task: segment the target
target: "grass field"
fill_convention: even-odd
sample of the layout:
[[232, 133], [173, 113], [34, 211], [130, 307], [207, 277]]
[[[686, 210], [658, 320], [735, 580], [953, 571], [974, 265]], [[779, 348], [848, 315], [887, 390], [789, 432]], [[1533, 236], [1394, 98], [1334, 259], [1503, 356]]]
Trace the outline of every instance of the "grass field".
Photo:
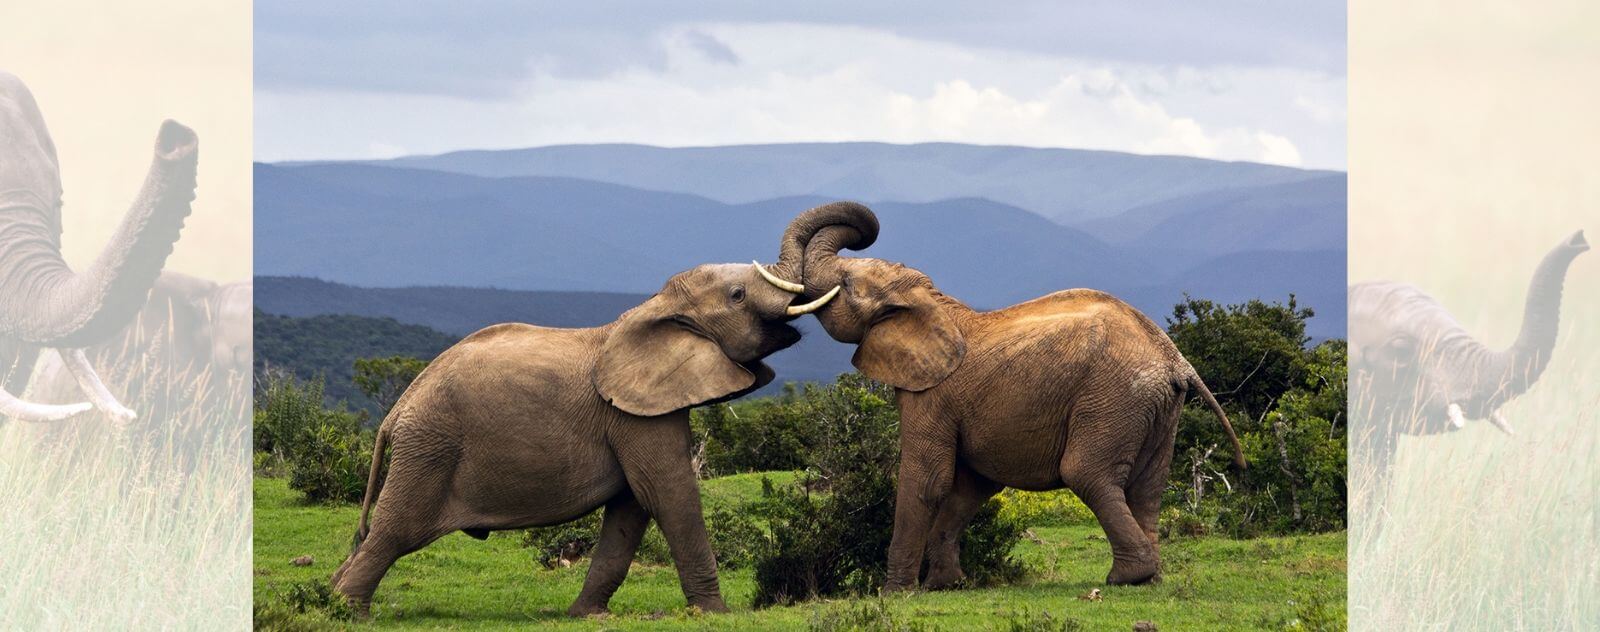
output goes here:
[[[95, 414], [49, 425], [0, 421], [0, 630], [185, 630], [240, 629], [249, 617], [247, 560], [250, 545], [249, 462], [250, 420], [247, 375], [148, 376], [133, 368], [111, 367], [103, 374], [114, 392], [131, 394], [122, 400], [137, 411], [158, 410], [157, 399], [178, 403], [166, 414], [146, 415], [123, 428]], [[188, 397], [197, 391], [213, 394], [198, 403]]]
[[[1416, 283], [1450, 309], [1465, 328], [1494, 349], [1515, 339], [1530, 276], [1544, 253], [1575, 230], [1586, 229], [1589, 242], [1600, 241], [1600, 178], [1595, 178], [1591, 149], [1572, 140], [1600, 135], [1600, 83], [1572, 81], [1592, 69], [1600, 48], [1588, 29], [1600, 12], [1588, 3], [1460, 3], [1445, 16], [1427, 5], [1362, 1], [1351, 4], [1351, 162], [1360, 167], [1351, 181], [1351, 279]], [[1600, 251], [1576, 258], [1567, 277], [1559, 337], [1551, 365], [1537, 385], [1503, 409], [1519, 432], [1509, 437], [1482, 422], [1443, 436], [1401, 440], [1386, 516], [1352, 516], [1350, 622], [1355, 629], [1412, 630], [1600, 630], [1600, 354]]]
[[[1152, 620], [1163, 630], [1292, 629], [1296, 622], [1342, 624], [1344, 619], [1345, 543], [1344, 533], [1240, 541], [1211, 537], [1170, 540], [1162, 545], [1167, 567], [1164, 582], [1144, 587], [1105, 587], [1102, 582], [1110, 561], [1109, 549], [1097, 525], [1034, 528], [1035, 541], [1024, 541], [1014, 553], [1030, 567], [1024, 584], [1008, 587], [834, 601], [754, 611], [749, 606], [754, 587], [750, 570], [723, 572], [722, 590], [734, 614], [696, 616], [686, 613], [674, 570], [669, 566], [636, 566], [610, 605], [614, 614], [603, 620], [573, 620], [562, 614], [581, 586], [587, 563], [545, 571], [512, 535], [498, 534], [484, 543], [455, 533], [400, 561], [390, 572], [375, 597], [372, 620], [360, 627], [392, 629], [500, 629], [537, 624], [559, 629], [850, 629], [847, 622], [868, 619], [951, 629], [1008, 629], [1013, 622], [1057, 630], [1076, 622], [1085, 630], [1129, 630], [1137, 620]], [[324, 583], [347, 553], [359, 508], [306, 505], [279, 479], [255, 479], [255, 603], [283, 604], [290, 587], [308, 582]], [[759, 495], [760, 475], [744, 475], [707, 481], [702, 485], [708, 504]], [[314, 629], [327, 621], [319, 615], [278, 618], [273, 625]], [[1078, 600], [1095, 587], [1102, 590], [1103, 601]], [[291, 560], [306, 554], [315, 558], [311, 566], [293, 566]]]

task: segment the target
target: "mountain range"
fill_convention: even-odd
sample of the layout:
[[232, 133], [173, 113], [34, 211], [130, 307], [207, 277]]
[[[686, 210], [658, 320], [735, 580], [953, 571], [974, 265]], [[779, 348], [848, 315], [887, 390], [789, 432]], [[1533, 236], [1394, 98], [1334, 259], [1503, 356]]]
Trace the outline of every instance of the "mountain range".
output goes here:
[[[801, 210], [841, 198], [866, 201], [878, 215], [883, 229], [877, 244], [857, 255], [896, 260], [926, 272], [943, 291], [981, 309], [1001, 307], [1069, 287], [1110, 290], [1161, 322], [1184, 294], [1223, 302], [1296, 299], [1317, 311], [1307, 330], [1314, 339], [1344, 336], [1346, 175], [1255, 164], [1077, 150], [935, 144], [838, 143], [690, 148], [601, 145], [467, 152], [386, 161], [258, 164], [255, 168], [257, 302], [268, 313], [298, 316], [341, 313], [388, 317], [458, 335], [502, 319], [574, 327], [608, 321], [652, 293], [672, 274], [706, 262], [773, 261], [784, 226]], [[848, 348], [832, 343], [807, 319], [814, 338], [785, 353], [794, 375], [829, 377], [848, 369]]]

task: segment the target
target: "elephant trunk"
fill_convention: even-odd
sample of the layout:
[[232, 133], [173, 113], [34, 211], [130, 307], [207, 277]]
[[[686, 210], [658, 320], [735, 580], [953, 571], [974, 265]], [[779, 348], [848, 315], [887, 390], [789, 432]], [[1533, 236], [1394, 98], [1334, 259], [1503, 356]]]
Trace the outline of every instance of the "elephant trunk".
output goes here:
[[1506, 350], [1483, 355], [1486, 366], [1478, 374], [1492, 380], [1478, 385], [1493, 403], [1502, 403], [1527, 391], [1539, 378], [1550, 362], [1558, 331], [1560, 307], [1565, 276], [1573, 259], [1590, 248], [1580, 230], [1547, 254], [1533, 275], [1526, 298], [1523, 324], [1516, 341]]
[[69, 348], [89, 346], [112, 335], [132, 320], [171, 253], [195, 195], [197, 162], [197, 139], [192, 130], [172, 121], [164, 122], [157, 136], [154, 159], [142, 188], [111, 242], [84, 273], [75, 274], [62, 259], [59, 247], [59, 205], [35, 195], [31, 204], [16, 204], [0, 207], [0, 291], [5, 294], [0, 306], [0, 333], [44, 346]]
[[830, 242], [839, 244], [831, 247], [831, 253], [836, 254], [841, 247], [860, 250], [870, 246], [877, 238], [879, 227], [876, 217], [866, 206], [852, 202], [836, 202], [806, 210], [793, 220], [782, 237], [779, 260], [773, 267], [773, 272], [780, 277], [794, 281], [801, 281], [817, 295], [833, 287], [833, 283], [812, 282], [806, 271], [807, 262], [812, 256], [810, 247], [818, 237], [827, 234]]

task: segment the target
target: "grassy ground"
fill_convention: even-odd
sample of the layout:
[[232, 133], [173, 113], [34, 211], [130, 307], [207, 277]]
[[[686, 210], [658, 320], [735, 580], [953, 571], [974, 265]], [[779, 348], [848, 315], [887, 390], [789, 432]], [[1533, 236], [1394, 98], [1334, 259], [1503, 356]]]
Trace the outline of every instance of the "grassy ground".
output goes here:
[[[572, 620], [562, 614], [581, 586], [586, 562], [567, 569], [545, 570], [510, 535], [498, 534], [484, 543], [456, 533], [402, 560], [391, 570], [375, 597], [373, 621], [361, 627], [404, 629], [500, 629], [537, 623], [558, 629], [844, 629], [851, 620], [895, 621], [953, 629], [1004, 629], [1013, 622], [1036, 624], [1052, 619], [1059, 630], [1069, 618], [1089, 630], [1128, 630], [1138, 620], [1152, 620], [1163, 630], [1285, 629], [1298, 619], [1342, 623], [1344, 618], [1345, 554], [1344, 533], [1239, 541], [1220, 538], [1185, 538], [1163, 543], [1167, 578], [1160, 584], [1141, 587], [1105, 587], [1102, 582], [1110, 561], [1109, 549], [1097, 525], [1034, 528], [1037, 541], [1024, 541], [1015, 552], [1031, 569], [1025, 584], [1008, 587], [838, 601], [752, 611], [749, 606], [754, 588], [750, 570], [724, 572], [720, 581], [734, 614], [696, 617], [687, 613], [671, 566], [636, 566], [611, 604], [614, 615], [604, 620]], [[281, 605], [292, 586], [307, 582], [324, 583], [346, 554], [359, 510], [354, 506], [306, 506], [281, 480], [258, 478], [255, 485], [255, 603]], [[744, 475], [705, 482], [707, 503], [759, 495], [760, 475]], [[278, 627], [315, 626], [319, 618], [291, 616], [277, 621]], [[306, 554], [315, 558], [311, 566], [293, 566], [291, 560]], [[1103, 601], [1077, 599], [1098, 587]]]
[[[1448, 17], [1421, 5], [1363, 0], [1351, 5], [1351, 159], [1358, 168], [1351, 182], [1351, 280], [1385, 279], [1415, 283], [1449, 307], [1464, 327], [1493, 348], [1503, 347], [1515, 339], [1530, 276], [1544, 253], [1575, 230], [1584, 229], [1591, 244], [1600, 241], [1600, 180], [1593, 176], [1592, 150], [1571, 141], [1600, 135], [1600, 84], [1571, 80], [1592, 67], [1600, 45], [1585, 29], [1600, 14], [1588, 3], [1455, 3]], [[1600, 359], [1600, 251], [1576, 258], [1566, 282], [1559, 337], [1550, 367], [1537, 385], [1503, 409], [1519, 432], [1508, 437], [1482, 422], [1448, 435], [1401, 440], [1386, 514], [1352, 517], [1350, 621], [1355, 629], [1430, 630], [1600, 630]]]
[[[95, 414], [47, 425], [0, 421], [0, 630], [101, 629], [239, 629], [249, 617], [247, 562], [250, 544], [248, 375], [150, 378], [136, 369], [111, 368], [103, 374], [114, 392], [130, 394], [122, 400], [139, 412], [155, 411], [121, 428]], [[188, 397], [197, 390], [218, 394], [199, 404]], [[156, 405], [157, 400], [178, 402], [170, 408]], [[160, 383], [173, 389], [142, 388]]]

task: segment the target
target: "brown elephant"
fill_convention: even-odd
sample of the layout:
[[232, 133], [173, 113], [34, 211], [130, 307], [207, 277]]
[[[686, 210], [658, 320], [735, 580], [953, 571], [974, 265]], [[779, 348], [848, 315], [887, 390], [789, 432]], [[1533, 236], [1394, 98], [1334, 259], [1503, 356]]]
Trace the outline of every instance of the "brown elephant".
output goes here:
[[[181, 406], [190, 405], [190, 399], [213, 395], [223, 396], [230, 386], [245, 390], [251, 367], [252, 303], [251, 282], [223, 284], [170, 271], [161, 273], [133, 322], [108, 341], [82, 350], [92, 363], [101, 366], [135, 369], [148, 394], [162, 394], [144, 400], [158, 418]], [[79, 387], [61, 355], [44, 353], [36, 367], [33, 382], [27, 393], [29, 401], [51, 404], [69, 403], [79, 396]]]
[[1348, 293], [1353, 437], [1350, 452], [1356, 484], [1351, 488], [1365, 491], [1362, 514], [1381, 507], [1399, 435], [1433, 435], [1462, 429], [1469, 420], [1486, 420], [1510, 436], [1514, 430], [1499, 408], [1528, 390], [1540, 378], [1554, 354], [1565, 275], [1574, 259], [1590, 247], [1580, 230], [1557, 244], [1543, 259], [1532, 276], [1525, 302], [1523, 323], [1514, 344], [1503, 350], [1491, 350], [1468, 333], [1440, 303], [1413, 285], [1390, 282], [1367, 282], [1350, 285]]
[[169, 256], [190, 211], [196, 184], [197, 138], [191, 130], [170, 120], [162, 124], [156, 140], [154, 159], [143, 186], [110, 243], [85, 271], [75, 274], [62, 259], [62, 186], [55, 148], [32, 94], [17, 77], [0, 71], [0, 416], [26, 421], [59, 421], [90, 410], [91, 404], [47, 405], [18, 399], [30, 381], [37, 358], [44, 349], [56, 349], [84, 395], [102, 412], [125, 421], [135, 416], [108, 391], [81, 349], [111, 338], [133, 320]]
[[839, 296], [815, 314], [833, 339], [858, 345], [852, 363], [867, 376], [894, 386], [900, 414], [901, 461], [886, 591], [914, 588], [927, 552], [927, 588], [948, 587], [963, 578], [958, 551], [959, 536], [978, 508], [1004, 486], [1027, 490], [1071, 489], [1094, 512], [1109, 539], [1114, 559], [1107, 581], [1114, 584], [1144, 583], [1158, 574], [1157, 519], [1181, 410], [1188, 394], [1199, 394], [1227, 429], [1240, 467], [1244, 461], [1229, 421], [1198, 375], [1161, 329], [1138, 311], [1107, 293], [1082, 289], [1064, 291], [1003, 309], [981, 313], [940, 292], [923, 273], [900, 264], [876, 259], [838, 257], [840, 248], [864, 249], [877, 239], [877, 218], [863, 205], [843, 201], [808, 210], [793, 221], [784, 235], [775, 275], [802, 280], [808, 296], [836, 286]]
[[[657, 294], [608, 325], [584, 329], [558, 329], [506, 323], [476, 332], [441, 354], [412, 383], [380, 426], [355, 549], [332, 578], [335, 588], [363, 612], [384, 573], [397, 559], [457, 529], [482, 540], [490, 531], [562, 524], [604, 506], [602, 530], [583, 589], [568, 612], [574, 616], [605, 612], [609, 599], [622, 582], [650, 518], [657, 521], [669, 545], [688, 603], [707, 611], [726, 611], [701, 511], [699, 492], [690, 454], [689, 408], [738, 397], [770, 382], [775, 375], [760, 360], [799, 341], [800, 334], [787, 322], [827, 302], [791, 305], [797, 295], [770, 282], [760, 264], [704, 265], [672, 277]], [[379, 479], [385, 446], [392, 450], [387, 479]]]

